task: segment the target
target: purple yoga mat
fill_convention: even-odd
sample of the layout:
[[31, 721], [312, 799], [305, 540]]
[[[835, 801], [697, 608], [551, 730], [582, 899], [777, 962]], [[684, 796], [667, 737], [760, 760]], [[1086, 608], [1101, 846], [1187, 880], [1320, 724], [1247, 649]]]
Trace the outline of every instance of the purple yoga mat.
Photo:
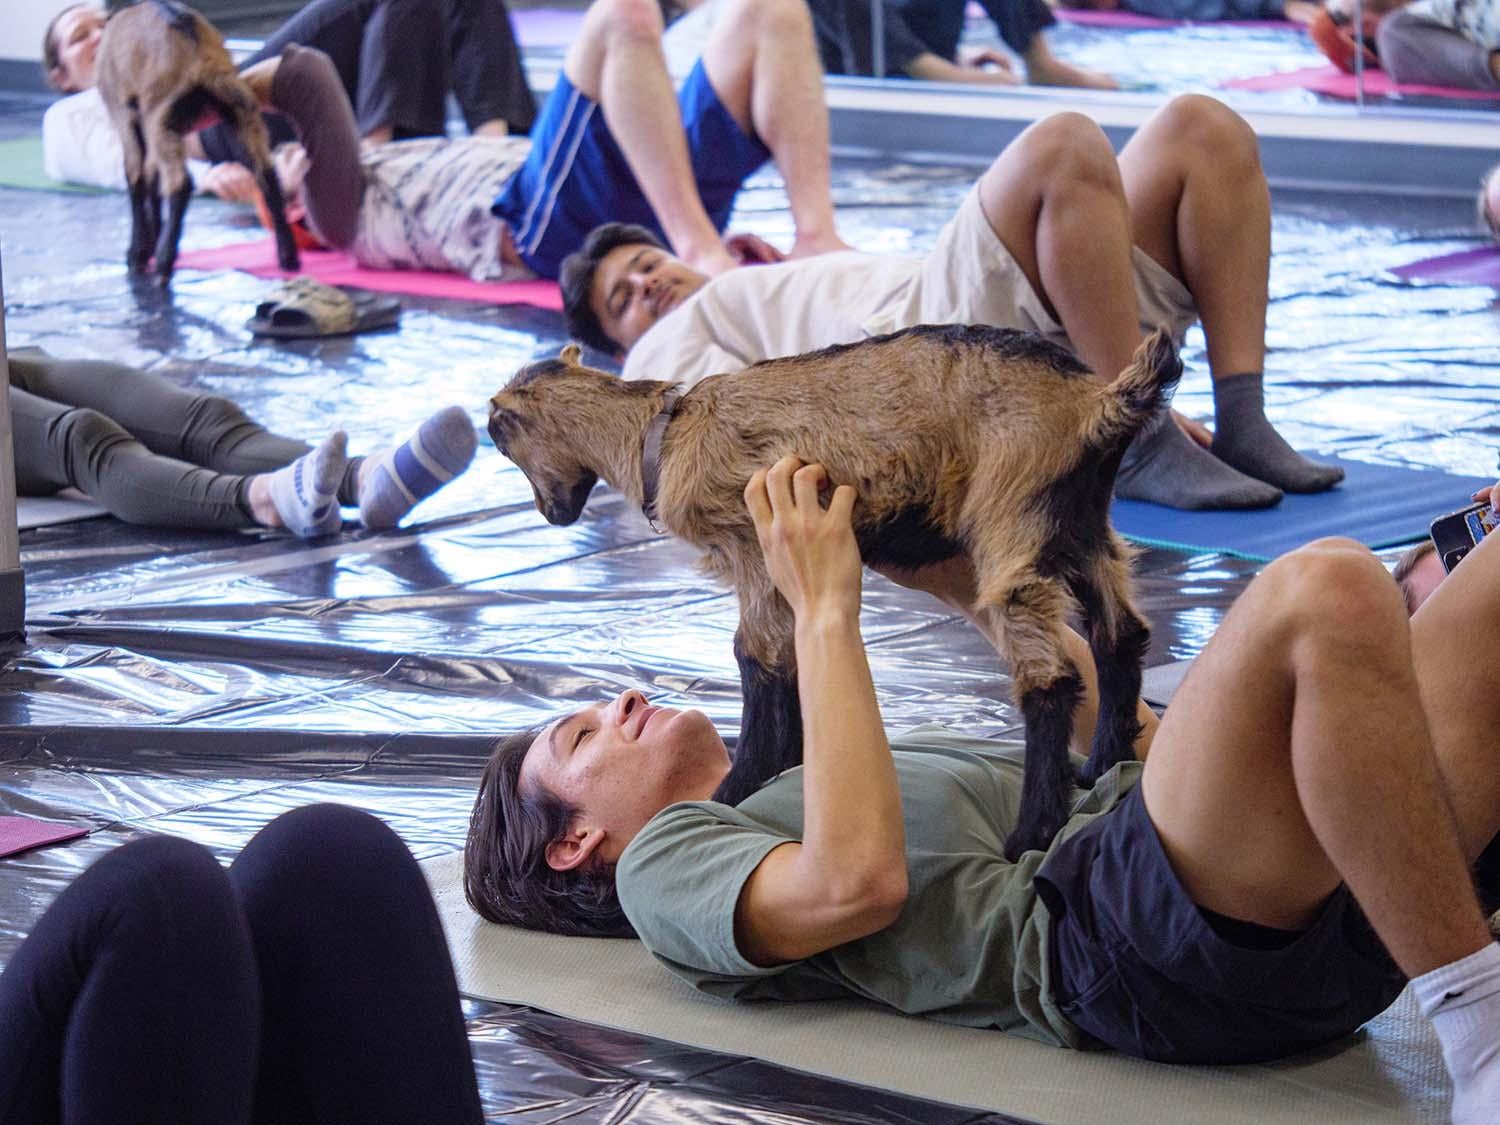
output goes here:
[[88, 828], [15, 816], [0, 816], [0, 857], [8, 856], [48, 844], [70, 840], [87, 835]]
[[[329, 285], [431, 297], [461, 299], [492, 304], [525, 304], [559, 311], [563, 305], [558, 285], [551, 281], [480, 282], [458, 274], [413, 270], [374, 270], [360, 267], [348, 253], [326, 251], [302, 251], [302, 274]], [[202, 250], [186, 251], [179, 255], [178, 267], [206, 270], [236, 269], [266, 278], [293, 276], [280, 270], [275, 258], [274, 241], [269, 238]]]
[[1058, 8], [1053, 13], [1060, 21], [1086, 26], [1104, 28], [1137, 29], [1168, 28], [1190, 26], [1196, 23], [1211, 23], [1215, 26], [1225, 26], [1273, 29], [1296, 30], [1298, 25], [1289, 21], [1276, 20], [1194, 21], [1166, 19], [1121, 10], [1099, 11], [1083, 9]]
[[1486, 246], [1475, 249], [1422, 260], [1389, 270], [1393, 275], [1403, 280], [1465, 285], [1484, 285], [1500, 289], [1500, 246]]
[[[1225, 88], [1266, 91], [1304, 89], [1334, 97], [1353, 100], [1359, 95], [1356, 77], [1329, 64], [1291, 71], [1229, 80], [1222, 83]], [[1396, 95], [1441, 97], [1451, 99], [1491, 101], [1500, 99], [1500, 93], [1468, 90], [1447, 87], [1420, 85], [1402, 85], [1394, 82], [1381, 70], [1373, 68], [1364, 70], [1364, 94], [1368, 97], [1385, 97]]]

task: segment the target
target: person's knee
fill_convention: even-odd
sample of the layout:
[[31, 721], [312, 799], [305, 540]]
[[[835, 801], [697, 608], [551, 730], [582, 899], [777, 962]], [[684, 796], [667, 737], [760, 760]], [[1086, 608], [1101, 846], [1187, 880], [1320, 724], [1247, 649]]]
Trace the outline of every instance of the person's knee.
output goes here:
[[596, 0], [593, 18], [597, 32], [608, 42], [646, 42], [659, 40], [665, 28], [661, 10], [656, 0]]
[[1215, 167], [1233, 167], [1247, 164], [1259, 169], [1259, 153], [1258, 140], [1248, 122], [1230, 107], [1209, 95], [1187, 94], [1174, 97], [1157, 112], [1156, 120], [1177, 149], [1190, 157], [1212, 162]]
[[1029, 127], [1016, 141], [1017, 155], [1042, 178], [1048, 190], [1103, 189], [1124, 193], [1115, 154], [1107, 138], [1096, 122], [1081, 113], [1066, 112], [1051, 115]]
[[1425, 75], [1418, 35], [1413, 34], [1420, 26], [1420, 21], [1412, 17], [1410, 13], [1398, 10], [1381, 19], [1376, 27], [1376, 41], [1381, 67], [1395, 83], [1419, 83]]
[[1408, 628], [1403, 598], [1383, 565], [1370, 550], [1352, 539], [1332, 537], [1315, 541], [1274, 561], [1264, 574], [1273, 588], [1265, 606], [1275, 625], [1284, 629], [1291, 644], [1310, 666], [1327, 666], [1337, 653], [1364, 661], [1397, 655], [1392, 649], [1397, 633]]
[[[210, 918], [233, 909], [232, 894], [224, 870], [205, 847], [181, 838], [162, 835], [130, 841], [101, 858], [90, 870], [90, 879], [107, 880], [111, 884], [110, 898], [119, 910], [127, 910], [150, 926], [177, 927], [183, 917]], [[194, 911], [183, 912], [178, 907], [185, 903], [194, 904]]]
[[275, 818], [252, 839], [230, 870], [258, 932], [268, 925], [299, 925], [302, 912], [314, 906], [329, 916], [348, 916], [352, 908], [357, 914], [379, 900], [397, 883], [416, 869], [414, 860], [398, 836], [378, 818], [345, 805], [324, 804], [302, 807]]
[[730, 34], [734, 39], [746, 36], [763, 39], [768, 37], [779, 43], [791, 43], [799, 39], [812, 40], [812, 23], [810, 11], [804, 0], [721, 0], [722, 6], [716, 14], [716, 34]]

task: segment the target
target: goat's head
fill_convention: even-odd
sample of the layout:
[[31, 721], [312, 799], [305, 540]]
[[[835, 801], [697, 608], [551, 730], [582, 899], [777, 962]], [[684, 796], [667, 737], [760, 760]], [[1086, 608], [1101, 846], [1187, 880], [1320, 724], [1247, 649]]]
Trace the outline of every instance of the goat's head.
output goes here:
[[538, 511], [553, 525], [566, 526], [577, 520], [599, 475], [593, 466], [585, 462], [585, 445], [580, 436], [595, 431], [602, 412], [612, 408], [611, 396], [604, 392], [618, 380], [614, 376], [580, 365], [578, 345], [568, 344], [558, 359], [535, 362], [522, 367], [505, 387], [490, 399], [489, 433], [497, 448], [523, 471], [532, 486]]

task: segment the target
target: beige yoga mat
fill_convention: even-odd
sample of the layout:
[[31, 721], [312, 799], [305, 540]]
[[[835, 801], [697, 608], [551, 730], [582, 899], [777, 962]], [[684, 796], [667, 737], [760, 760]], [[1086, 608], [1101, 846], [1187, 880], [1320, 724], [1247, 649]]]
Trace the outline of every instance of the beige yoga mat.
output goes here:
[[727, 1003], [699, 994], [660, 968], [637, 941], [555, 937], [487, 923], [470, 911], [462, 892], [461, 855], [453, 854], [423, 864], [445, 927], [462, 993], [476, 998], [523, 1004], [566, 1017], [911, 1095], [1063, 1125], [1161, 1125], [1165, 1122], [1346, 1125], [1447, 1121], [1449, 1089], [1436, 1040], [1408, 994], [1346, 1046], [1269, 1065], [1211, 1068], [1169, 1067], [1101, 1051], [1070, 1052], [999, 1032], [954, 1027], [852, 1002]]

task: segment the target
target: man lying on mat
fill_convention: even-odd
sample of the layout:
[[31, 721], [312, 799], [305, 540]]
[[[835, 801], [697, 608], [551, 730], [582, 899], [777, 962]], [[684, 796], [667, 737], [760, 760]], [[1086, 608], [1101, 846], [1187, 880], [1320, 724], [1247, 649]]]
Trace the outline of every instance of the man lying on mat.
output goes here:
[[1316, 492], [1335, 485], [1343, 471], [1309, 461], [1290, 448], [1264, 417], [1262, 386], [1270, 242], [1270, 202], [1253, 132], [1232, 110], [1211, 98], [1188, 96], [1175, 98], [1146, 121], [1117, 158], [1099, 126], [1079, 114], [1056, 114], [1030, 127], [1001, 153], [967, 197], [924, 260], [843, 253], [706, 277], [636, 229], [612, 224], [595, 232], [563, 268], [564, 301], [572, 334], [595, 348], [625, 355], [624, 377], [693, 382], [705, 376], [923, 323], [979, 323], [1038, 331], [1071, 348], [1094, 370], [1110, 378], [1123, 369], [1145, 330], [1168, 324], [1179, 336], [1201, 316], [1214, 383], [1217, 433], [1196, 428], [1197, 443], [1163, 417], [1135, 440], [1116, 479], [1118, 495], [1187, 509], [1264, 507], [1278, 502], [1283, 491]]
[[[1013, 1029], [1080, 1047], [1097, 1039], [1149, 1057], [1220, 1061], [1271, 1057], [1344, 1036], [1386, 1004], [1410, 974], [1457, 1084], [1456, 1121], [1487, 1121], [1495, 1097], [1500, 971], [1464, 868], [1500, 825], [1500, 779], [1489, 722], [1500, 644], [1488, 623], [1500, 609], [1500, 544], [1480, 545], [1407, 624], [1392, 583], [1362, 547], [1326, 540], [1276, 561], [1242, 595], [1160, 724], [1142, 708], [1141, 757], [1100, 780], [1050, 849], [1011, 865], [999, 858], [1020, 793], [1019, 763], [996, 744], [935, 728], [887, 744], [857, 626], [861, 574], [844, 491], [826, 513], [816, 504], [819, 471], [781, 464], [747, 488], [773, 574], [797, 612], [807, 767], [780, 776], [735, 809], [705, 801], [727, 769], [727, 751], [702, 714], [652, 708], [637, 691], [500, 743], [481, 783], [466, 860], [466, 887], [488, 916], [566, 932], [627, 933], [633, 925], [670, 967], [707, 990], [738, 996], [859, 996], [944, 1020]], [[425, 879], [393, 832], [354, 810], [323, 806], [286, 813], [253, 839], [226, 873], [201, 846], [161, 836], [130, 842], [101, 859], [57, 898], [0, 974], [0, 1101], [18, 1121], [58, 1120], [61, 1101], [86, 1120], [160, 1120], [167, 1091], [181, 1121], [319, 1120], [480, 1122], [482, 1118], [452, 971]], [[900, 576], [967, 611], [968, 575], [949, 567]], [[1086, 742], [1096, 694], [1079, 708], [1077, 738]]]
[[[787, 459], [752, 479], [745, 493], [773, 579], [794, 610], [806, 761], [732, 808], [711, 799], [730, 766], [728, 749], [702, 713], [654, 707], [636, 690], [500, 742], [486, 770], [472, 818], [464, 878], [472, 904], [489, 918], [563, 933], [636, 934], [671, 971], [719, 997], [809, 999], [851, 995], [956, 1024], [1010, 1029], [1074, 1047], [1100, 1043], [1149, 1059], [1216, 1064], [1269, 1059], [1340, 1040], [1387, 1007], [1410, 979], [1439, 1037], [1456, 1088], [1455, 1121], [1490, 1121], [1500, 1098], [1500, 961], [1470, 879], [1470, 865], [1500, 829], [1500, 772], [1492, 718], [1500, 645], [1500, 537], [1482, 543], [1409, 620], [1395, 584], [1371, 552], [1348, 540], [1321, 540], [1272, 562], [1238, 599], [1157, 726], [1144, 712], [1138, 755], [1077, 796], [1073, 815], [1051, 846], [1010, 865], [1001, 854], [1021, 793], [1020, 765], [993, 744], [935, 729], [887, 743], [858, 626], [861, 570], [846, 487], [821, 508], [822, 469]], [[969, 576], [949, 568], [896, 576], [970, 613]], [[1086, 747], [1097, 697], [1092, 687], [1077, 716], [1076, 738]]]

